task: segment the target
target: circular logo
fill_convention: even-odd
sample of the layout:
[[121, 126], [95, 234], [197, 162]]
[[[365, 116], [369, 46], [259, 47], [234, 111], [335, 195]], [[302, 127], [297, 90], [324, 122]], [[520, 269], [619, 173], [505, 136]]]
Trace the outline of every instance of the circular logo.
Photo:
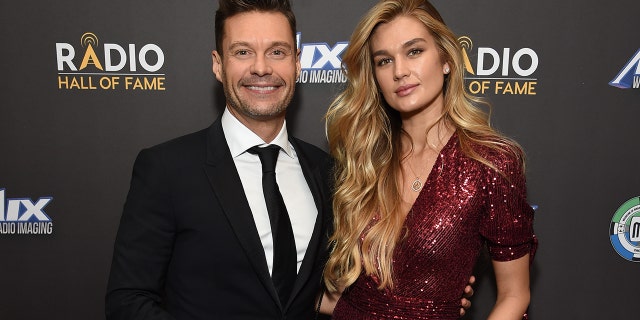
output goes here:
[[636, 197], [627, 201], [618, 208], [613, 217], [610, 226], [610, 238], [612, 245], [618, 254], [625, 259], [634, 262], [640, 262], [640, 197]]

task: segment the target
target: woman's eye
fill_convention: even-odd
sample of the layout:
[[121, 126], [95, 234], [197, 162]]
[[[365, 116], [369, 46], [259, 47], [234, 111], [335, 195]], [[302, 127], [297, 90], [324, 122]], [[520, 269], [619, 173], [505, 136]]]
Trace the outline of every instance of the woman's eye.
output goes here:
[[383, 66], [391, 62], [391, 59], [387, 58], [385, 58], [378, 60], [378, 61], [377, 65], [379, 66]]
[[420, 49], [413, 49], [409, 51], [409, 56], [412, 56], [420, 54], [420, 53], [424, 51]]

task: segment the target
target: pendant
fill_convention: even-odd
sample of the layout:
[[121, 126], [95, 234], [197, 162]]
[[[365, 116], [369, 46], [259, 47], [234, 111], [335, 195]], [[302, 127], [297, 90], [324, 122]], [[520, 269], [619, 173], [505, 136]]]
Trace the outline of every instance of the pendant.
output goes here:
[[420, 177], [416, 177], [416, 178], [411, 185], [411, 189], [415, 192], [419, 192], [421, 189], [423, 185], [419, 178]]

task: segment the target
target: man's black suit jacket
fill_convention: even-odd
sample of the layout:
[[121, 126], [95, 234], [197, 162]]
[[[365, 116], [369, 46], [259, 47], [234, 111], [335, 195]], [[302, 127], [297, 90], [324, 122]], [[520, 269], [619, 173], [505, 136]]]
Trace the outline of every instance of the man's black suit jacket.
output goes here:
[[313, 304], [320, 287], [321, 275], [327, 252], [327, 232], [332, 222], [329, 181], [331, 161], [328, 155], [317, 147], [294, 138], [290, 138], [317, 206], [318, 214], [313, 233], [296, 281], [290, 300], [281, 304], [270, 278], [263, 248], [219, 119], [210, 128], [141, 151], [135, 162], [132, 179], [116, 239], [106, 298], [107, 319], [285, 319], [300, 320], [313, 319]]

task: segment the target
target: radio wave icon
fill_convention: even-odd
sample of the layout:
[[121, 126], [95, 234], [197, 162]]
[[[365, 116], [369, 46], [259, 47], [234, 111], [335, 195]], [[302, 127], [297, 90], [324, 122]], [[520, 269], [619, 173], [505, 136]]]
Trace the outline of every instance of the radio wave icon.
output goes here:
[[85, 54], [79, 69], [81, 70], [85, 68], [89, 64], [93, 64], [98, 70], [104, 70], [94, 50], [94, 46], [97, 47], [99, 43], [98, 38], [95, 34], [88, 32], [81, 35], [81, 45], [86, 48]]
[[88, 32], [86, 33], [84, 33], [81, 37], [81, 45], [84, 47], [92, 46], [93, 47], [97, 46], [99, 42], [98, 38], [95, 34]]
[[473, 49], [473, 43], [471, 39], [467, 36], [462, 36], [458, 38], [458, 41], [462, 48], [463, 48], [470, 51]]
[[473, 75], [475, 75], [475, 73], [469, 59], [468, 55], [468, 51], [471, 51], [473, 48], [473, 43], [471, 39], [466, 36], [462, 36], [458, 38], [458, 41], [462, 49], [462, 56], [465, 67], [465, 70], [469, 73]]

